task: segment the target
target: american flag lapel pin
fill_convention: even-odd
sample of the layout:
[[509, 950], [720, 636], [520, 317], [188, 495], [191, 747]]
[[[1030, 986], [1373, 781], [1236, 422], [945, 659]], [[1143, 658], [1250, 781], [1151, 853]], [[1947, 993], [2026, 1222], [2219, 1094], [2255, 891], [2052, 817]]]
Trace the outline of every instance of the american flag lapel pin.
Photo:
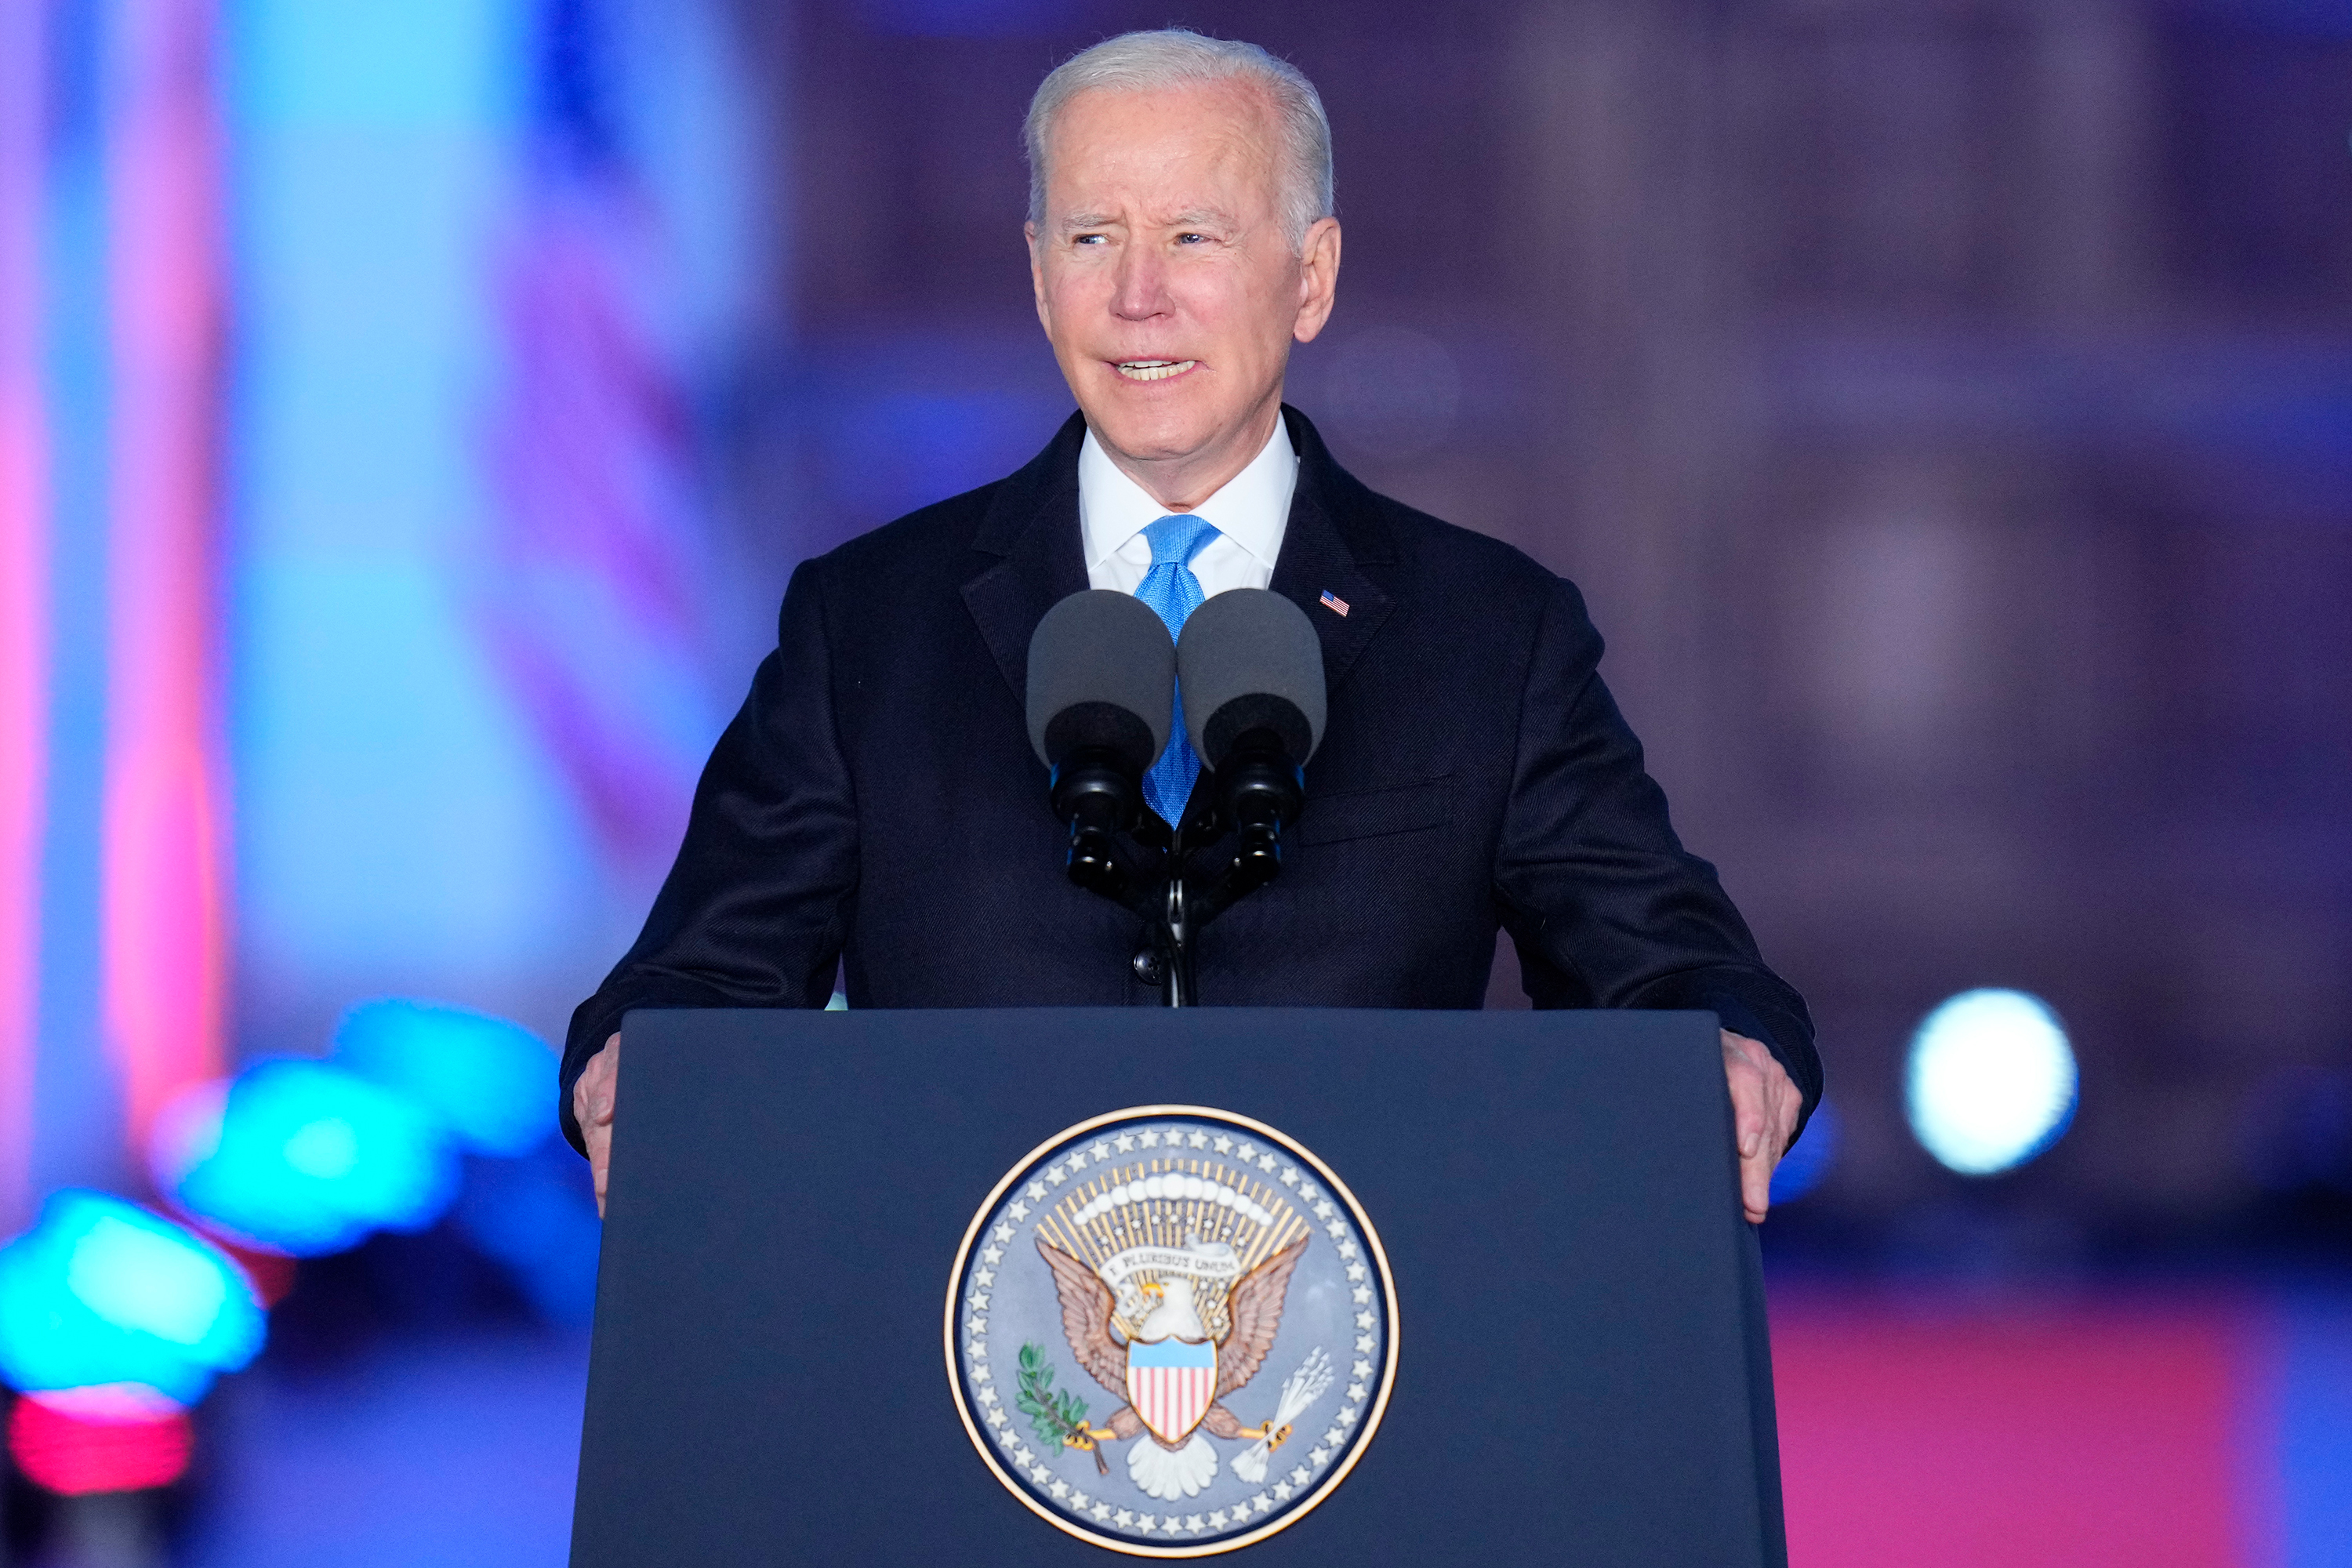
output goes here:
[[1327, 589], [1320, 594], [1319, 603], [1343, 617], [1349, 614], [1349, 604]]

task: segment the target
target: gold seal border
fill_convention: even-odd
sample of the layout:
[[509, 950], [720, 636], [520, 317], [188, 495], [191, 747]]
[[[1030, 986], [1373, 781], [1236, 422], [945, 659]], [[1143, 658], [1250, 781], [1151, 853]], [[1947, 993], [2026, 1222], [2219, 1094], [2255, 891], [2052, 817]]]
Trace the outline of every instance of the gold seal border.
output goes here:
[[[1178, 1559], [1215, 1555], [1249, 1546], [1277, 1533], [1318, 1509], [1349, 1474], [1375, 1436], [1391, 1397], [1398, 1359], [1399, 1313], [1393, 1277], [1379, 1236], [1351, 1189], [1316, 1155], [1276, 1128], [1238, 1113], [1203, 1106], [1155, 1104], [1120, 1110], [1087, 1119], [1040, 1142], [1009, 1170], [982, 1203], [959, 1247], [950, 1275], [942, 1338], [951, 1397], [975, 1450], [1006, 1490], [1048, 1523], [1092, 1545], [1139, 1557]], [[1386, 1311], [1384, 1363], [1378, 1390], [1362, 1429], [1343, 1458], [1314, 1490], [1275, 1519], [1245, 1533], [1210, 1542], [1154, 1545], [1095, 1533], [1032, 1495], [1026, 1483], [1009, 1474], [973, 1418], [959, 1355], [955, 1326], [961, 1286], [974, 1241], [1006, 1194], [1050, 1152], [1073, 1140], [1114, 1123], [1160, 1117], [1186, 1117], [1227, 1124], [1265, 1138], [1305, 1162], [1340, 1197], [1371, 1252], [1379, 1269]]]

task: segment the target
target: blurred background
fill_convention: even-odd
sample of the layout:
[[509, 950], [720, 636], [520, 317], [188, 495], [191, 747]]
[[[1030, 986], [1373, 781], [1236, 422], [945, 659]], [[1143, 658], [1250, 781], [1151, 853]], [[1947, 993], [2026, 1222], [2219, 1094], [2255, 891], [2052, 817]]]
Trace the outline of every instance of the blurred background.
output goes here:
[[[1333, 118], [1348, 264], [1332, 328], [1297, 357], [1290, 395], [1375, 488], [1517, 545], [1581, 584], [1612, 647], [1604, 667], [1679, 815], [1817, 1016], [1832, 1088], [1767, 1226], [1792, 1559], [1801, 1564], [2352, 1564], [2352, 6], [2331, 0], [1534, 0], [1142, 7], [1118, 0], [19, 0], [0, 7], [0, 1374], [10, 1387], [0, 1562], [66, 1565], [554, 1564], [564, 1553], [597, 1232], [580, 1163], [549, 1133], [554, 1055], [567, 1013], [626, 944], [674, 847], [698, 763], [745, 687], [796, 561], [1027, 459], [1070, 407], [1027, 299], [1017, 123], [1038, 78], [1097, 37], [1172, 20], [1269, 46], [1317, 80]], [[1524, 1005], [1507, 949], [1489, 1003]]]

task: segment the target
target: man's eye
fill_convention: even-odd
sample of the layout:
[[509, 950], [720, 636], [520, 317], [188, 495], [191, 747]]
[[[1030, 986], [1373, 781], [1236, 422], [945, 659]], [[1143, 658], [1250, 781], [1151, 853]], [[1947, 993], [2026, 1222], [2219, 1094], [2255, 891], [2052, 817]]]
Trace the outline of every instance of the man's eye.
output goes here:
[[1207, 243], [1209, 237], [1197, 233], [1189, 232], [1177, 236], [1178, 244], [1185, 245]]
[[1080, 246], [1094, 246], [1107, 243], [1108, 237], [1100, 234], [1084, 234], [1074, 237], [1073, 244]]

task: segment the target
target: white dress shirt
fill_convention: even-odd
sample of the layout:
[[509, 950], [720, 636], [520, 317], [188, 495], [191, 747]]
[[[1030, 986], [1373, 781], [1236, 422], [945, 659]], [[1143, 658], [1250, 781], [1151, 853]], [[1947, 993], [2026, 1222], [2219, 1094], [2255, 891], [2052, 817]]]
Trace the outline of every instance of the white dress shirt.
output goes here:
[[[1221, 535], [1205, 545], [1190, 563], [1205, 598], [1236, 587], [1267, 588], [1285, 533], [1297, 475], [1298, 458], [1279, 416], [1266, 445], [1246, 468], [1191, 511], [1213, 525]], [[1133, 594], [1151, 566], [1151, 545], [1141, 531], [1171, 512], [1117, 466], [1088, 429], [1078, 460], [1080, 524], [1090, 587]]]

